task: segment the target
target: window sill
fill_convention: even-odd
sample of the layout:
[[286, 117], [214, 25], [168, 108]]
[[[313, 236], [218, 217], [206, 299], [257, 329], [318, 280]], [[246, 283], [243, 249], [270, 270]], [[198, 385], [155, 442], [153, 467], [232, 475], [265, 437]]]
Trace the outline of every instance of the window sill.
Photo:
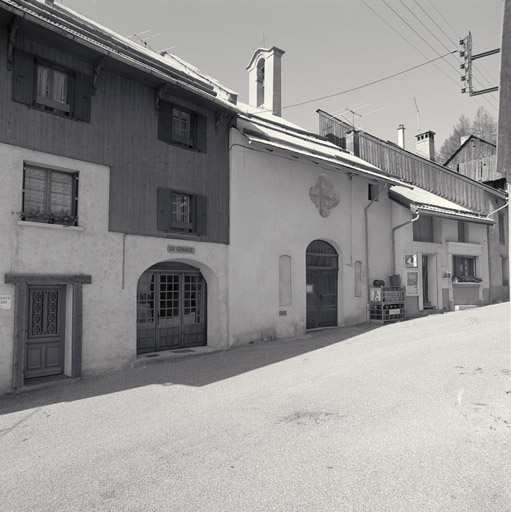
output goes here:
[[453, 286], [481, 286], [482, 283], [480, 282], [452, 282]]
[[80, 226], [68, 226], [60, 224], [52, 224], [41, 222], [25, 221], [19, 220], [17, 223], [18, 225], [44, 228], [55, 229], [63, 229], [71, 231], [84, 231], [84, 228]]

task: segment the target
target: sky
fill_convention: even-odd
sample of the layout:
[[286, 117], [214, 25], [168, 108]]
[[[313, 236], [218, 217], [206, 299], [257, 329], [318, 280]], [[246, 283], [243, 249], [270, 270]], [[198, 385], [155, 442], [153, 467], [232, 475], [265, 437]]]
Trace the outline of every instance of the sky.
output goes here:
[[[461, 93], [460, 40], [471, 33], [473, 55], [501, 47], [503, 0], [137, 0], [55, 0], [134, 41], [145, 39], [145, 44], [156, 51], [165, 50], [182, 58], [238, 93], [240, 102], [248, 103], [248, 74], [246, 67], [256, 49], [276, 46], [285, 51], [282, 61], [282, 117], [316, 134], [319, 126], [317, 108], [355, 123], [357, 127], [382, 139], [397, 142], [397, 126], [404, 123], [406, 130], [406, 149], [414, 150], [416, 133], [431, 130], [435, 132], [437, 151], [462, 114], [472, 120], [480, 106], [496, 119], [498, 114], [498, 92], [471, 96]], [[500, 54], [474, 60], [473, 84], [475, 91], [496, 86], [500, 78]]]

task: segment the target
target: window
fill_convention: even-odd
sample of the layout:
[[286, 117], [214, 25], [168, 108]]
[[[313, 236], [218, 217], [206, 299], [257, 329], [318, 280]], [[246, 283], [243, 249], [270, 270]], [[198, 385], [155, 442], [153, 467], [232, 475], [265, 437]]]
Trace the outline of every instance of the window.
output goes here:
[[476, 257], [458, 256], [453, 256], [453, 278], [458, 281], [463, 282], [479, 282], [482, 280], [476, 277]]
[[160, 101], [158, 111], [158, 139], [176, 145], [201, 152], [207, 152], [207, 118], [202, 115], [183, 108], [165, 101]]
[[368, 184], [368, 200], [371, 200], [378, 201], [379, 195], [379, 185], [375, 184]]
[[36, 99], [36, 103], [56, 110], [60, 110], [64, 112], [70, 112], [70, 107], [68, 99], [69, 75], [66, 73], [50, 67], [37, 64], [37, 76]]
[[157, 193], [157, 229], [161, 231], [188, 234], [206, 235], [207, 230], [207, 198], [204, 196], [188, 194], [164, 188], [158, 188]]
[[499, 236], [499, 240], [500, 244], [505, 244], [505, 216], [502, 214], [498, 214], [498, 222]]
[[416, 241], [429, 242], [433, 242], [433, 218], [429, 216], [420, 216], [417, 220], [413, 222], [413, 240]]
[[67, 225], [77, 225], [77, 196], [78, 174], [25, 164], [24, 170], [23, 189], [23, 202], [21, 214], [21, 219], [27, 221]]
[[505, 286], [509, 286], [509, 260], [506, 256], [501, 258], [502, 262], [502, 285]]
[[13, 74], [13, 100], [41, 110], [83, 121], [90, 122], [90, 113], [92, 89], [92, 77], [57, 65], [21, 51], [15, 51]]
[[462, 243], [468, 242], [468, 226], [466, 222], [464, 221], [459, 221], [457, 222], [458, 232], [458, 242], [464, 242]]

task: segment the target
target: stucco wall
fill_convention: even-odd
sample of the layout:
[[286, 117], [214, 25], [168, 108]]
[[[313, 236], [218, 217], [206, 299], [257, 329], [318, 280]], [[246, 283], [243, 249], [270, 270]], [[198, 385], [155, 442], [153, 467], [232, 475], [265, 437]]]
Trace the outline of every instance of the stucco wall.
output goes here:
[[[402, 275], [402, 283], [406, 285], [406, 272], [418, 271], [419, 280], [418, 295], [407, 296], [407, 305], [414, 304], [407, 312], [408, 318], [420, 314], [424, 306], [422, 298], [422, 278], [421, 259], [422, 255], [428, 255], [430, 279], [429, 285], [430, 299], [432, 306], [438, 309], [449, 310], [456, 304], [453, 289], [453, 284], [451, 278], [445, 276], [453, 272], [452, 265], [453, 255], [470, 256], [476, 257], [476, 273], [483, 281], [476, 286], [478, 291], [478, 300], [476, 304], [488, 302], [489, 273], [487, 228], [485, 224], [470, 223], [468, 229], [468, 242], [464, 243], [457, 242], [458, 236], [457, 220], [437, 217], [434, 221], [434, 243], [413, 241], [413, 230], [412, 223], [408, 223], [395, 231], [395, 242], [396, 272]], [[413, 219], [410, 210], [394, 202], [392, 209], [393, 225], [397, 226]], [[405, 255], [418, 255], [418, 267], [414, 269], [405, 267]], [[417, 303], [416, 307], [412, 297], [416, 297]]]
[[[136, 294], [138, 278], [149, 266], [162, 261], [181, 261], [200, 268], [208, 286], [208, 345], [221, 346], [227, 344], [227, 250], [225, 244], [216, 244], [126, 235], [108, 232], [109, 167], [107, 167], [7, 145], [0, 144], [1, 165], [0, 170], [0, 244], [3, 252], [0, 261], [0, 295], [11, 295], [12, 309], [0, 309], [0, 393], [10, 389], [12, 376], [15, 286], [3, 283], [5, 273], [28, 274], [90, 274], [93, 283], [83, 285], [83, 315], [82, 374], [98, 373], [113, 369], [118, 369], [130, 364], [136, 358]], [[22, 209], [23, 161], [60, 168], [79, 173], [78, 227], [69, 227], [20, 221], [16, 213]], [[184, 259], [166, 252], [168, 245], [192, 246], [195, 252]]]
[[[232, 343], [241, 343], [273, 336], [286, 337], [305, 332], [306, 321], [306, 248], [314, 240], [319, 239], [329, 242], [339, 253], [338, 324], [344, 325], [366, 321], [367, 290], [364, 208], [369, 204], [366, 179], [354, 176], [350, 179], [347, 172], [328, 170], [302, 157], [296, 158], [278, 150], [269, 152], [261, 148], [246, 147], [246, 140], [234, 129], [231, 133], [231, 243], [229, 249], [229, 288], [230, 338]], [[386, 190], [368, 211], [370, 260], [369, 281], [388, 276], [390, 265], [390, 205]], [[322, 217], [309, 196], [309, 191], [316, 183], [321, 173], [326, 176], [339, 196], [339, 204], [331, 210], [328, 217]], [[291, 257], [291, 306], [279, 307], [279, 258], [283, 254]], [[356, 261], [362, 262], [363, 296], [355, 297], [354, 265]], [[284, 309], [286, 316], [278, 315]]]

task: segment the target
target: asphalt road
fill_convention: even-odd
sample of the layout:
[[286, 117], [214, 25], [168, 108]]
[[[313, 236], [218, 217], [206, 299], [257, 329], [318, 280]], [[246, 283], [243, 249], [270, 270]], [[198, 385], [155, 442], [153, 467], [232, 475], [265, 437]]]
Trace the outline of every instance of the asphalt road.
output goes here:
[[0, 397], [0, 508], [1, 512], [48, 511], [320, 512], [369, 511], [511, 512], [511, 395], [509, 307], [508, 303], [383, 326], [364, 326], [319, 332], [294, 340], [273, 341], [165, 363], [160, 363], [53, 388]]

